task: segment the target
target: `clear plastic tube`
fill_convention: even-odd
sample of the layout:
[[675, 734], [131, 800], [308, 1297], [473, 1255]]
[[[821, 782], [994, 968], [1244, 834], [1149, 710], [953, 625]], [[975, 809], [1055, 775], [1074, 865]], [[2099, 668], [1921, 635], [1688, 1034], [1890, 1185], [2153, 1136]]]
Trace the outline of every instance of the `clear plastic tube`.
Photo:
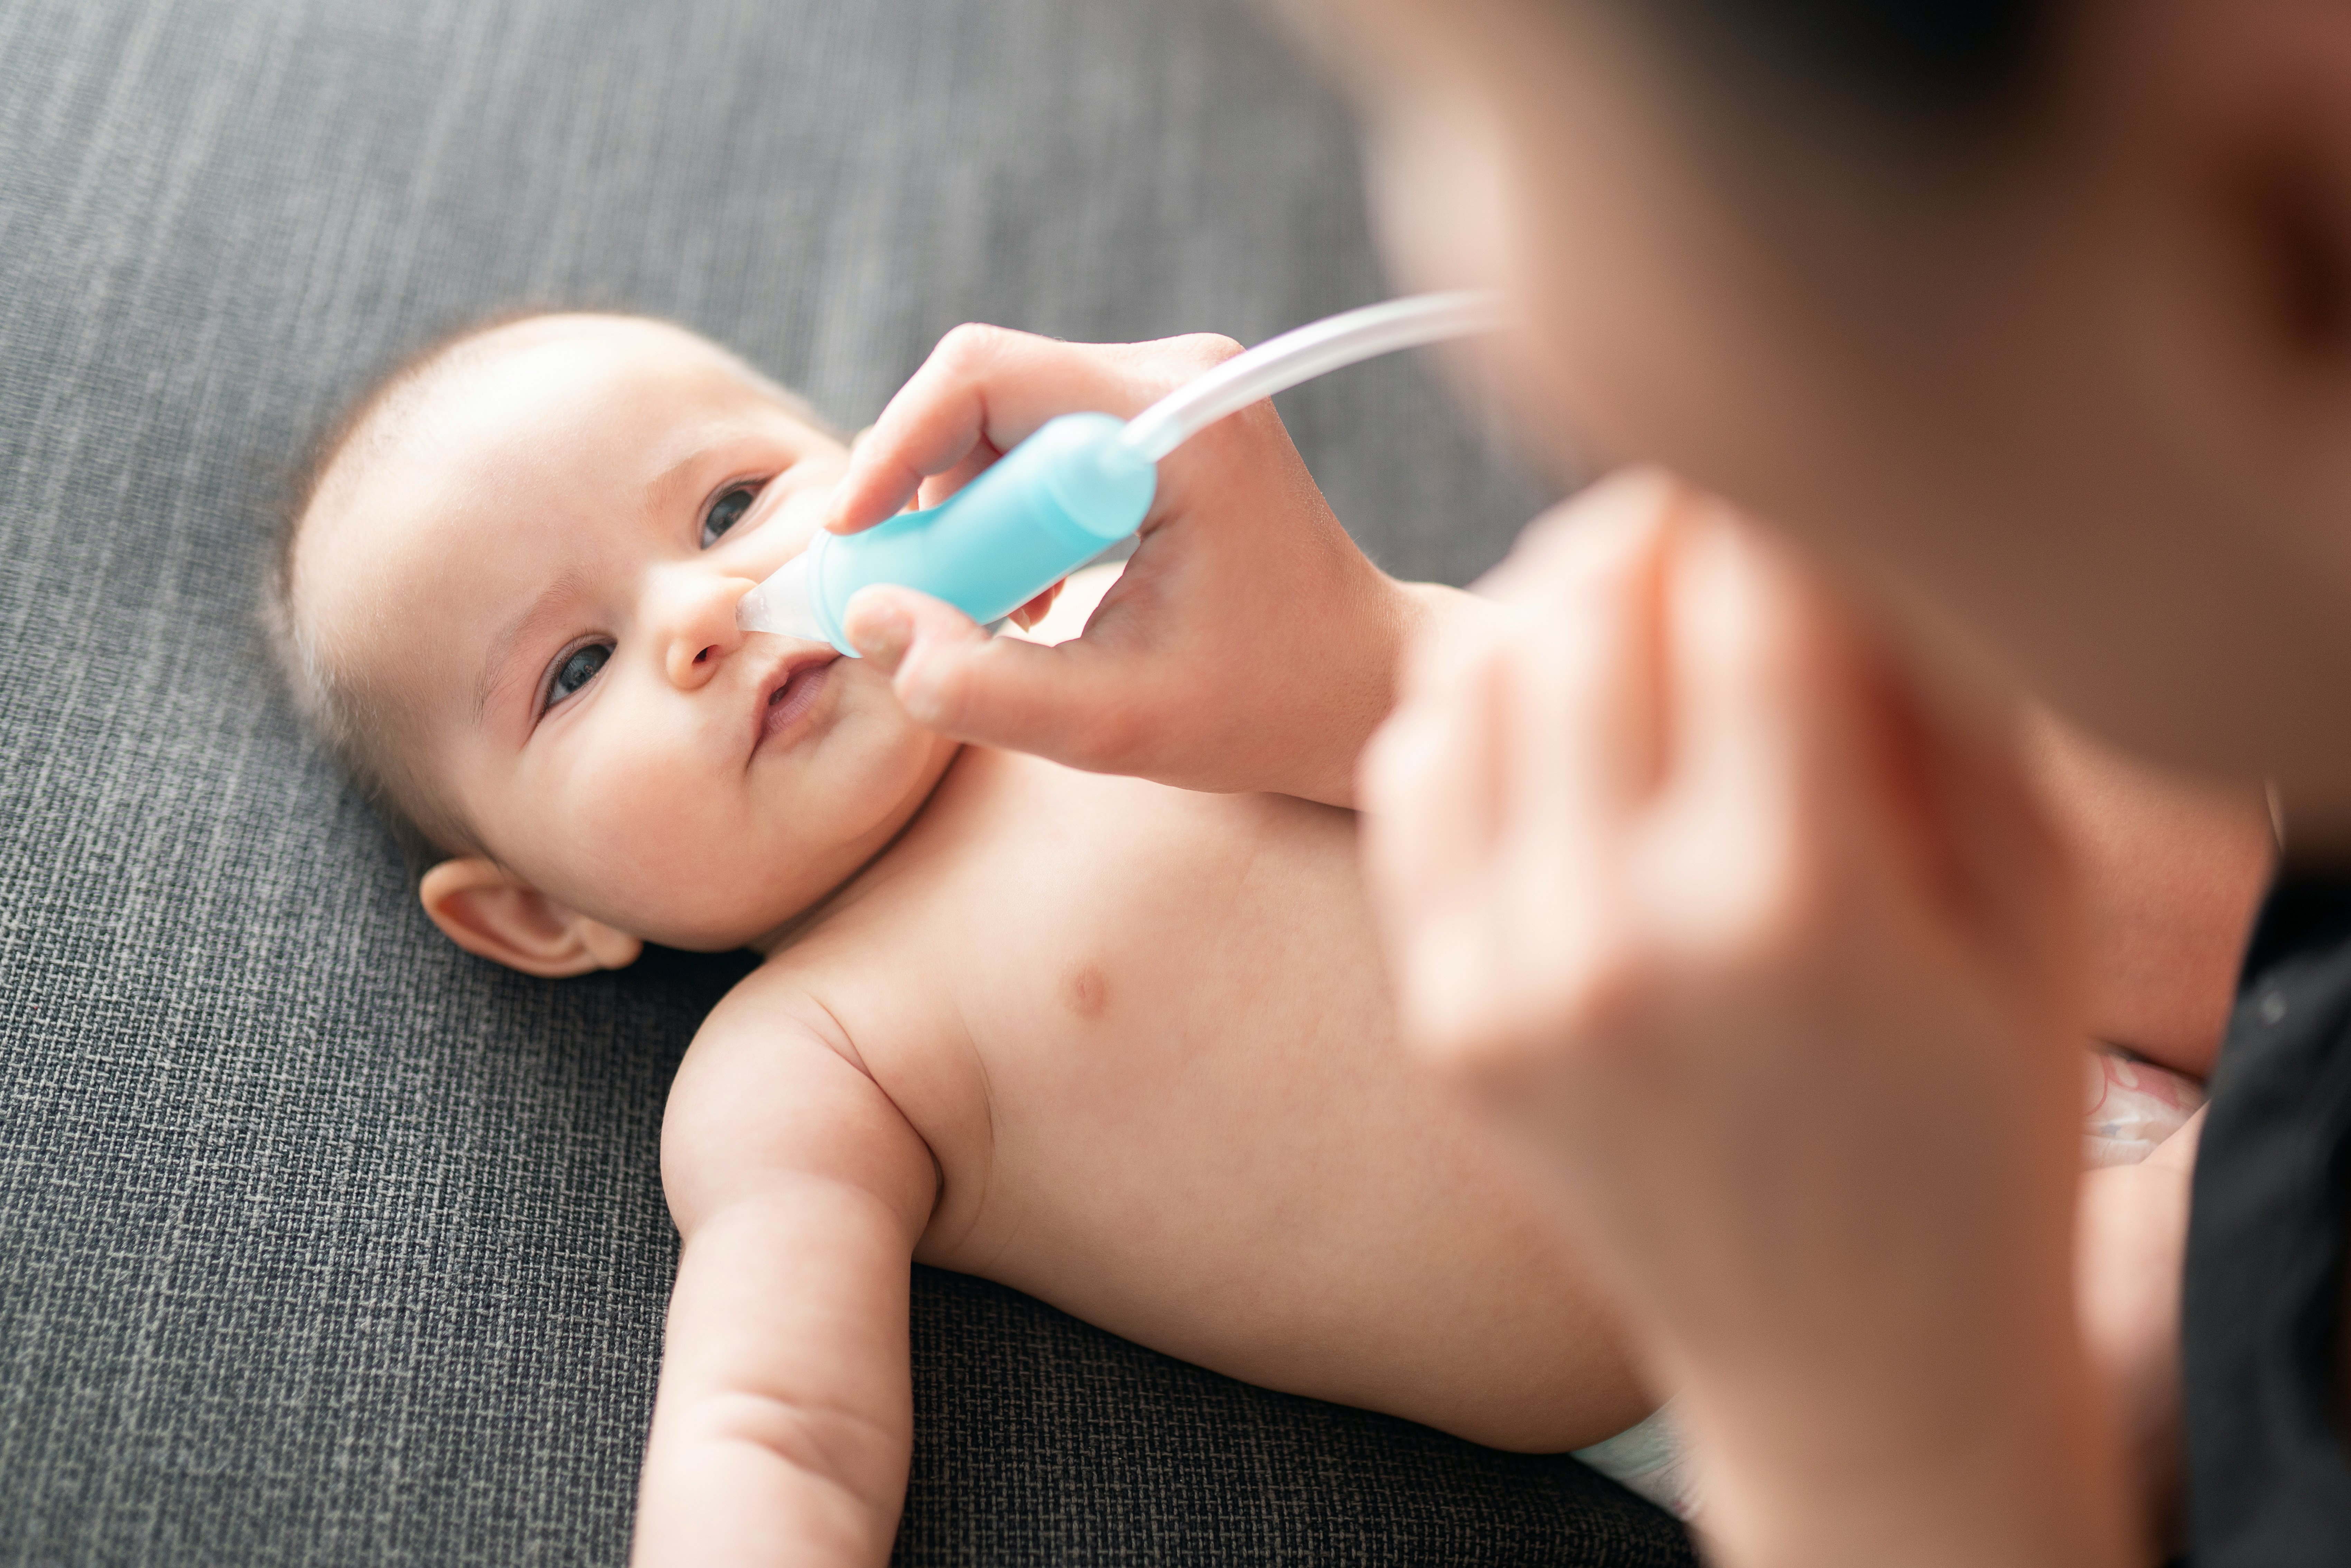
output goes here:
[[1145, 460], [1156, 463], [1208, 425], [1259, 401], [1338, 369], [1394, 351], [1499, 329], [1509, 319], [1500, 296], [1479, 292], [1456, 292], [1416, 296], [1370, 306], [1318, 321], [1263, 342], [1181, 387], [1132, 420], [1119, 437], [1123, 444]]

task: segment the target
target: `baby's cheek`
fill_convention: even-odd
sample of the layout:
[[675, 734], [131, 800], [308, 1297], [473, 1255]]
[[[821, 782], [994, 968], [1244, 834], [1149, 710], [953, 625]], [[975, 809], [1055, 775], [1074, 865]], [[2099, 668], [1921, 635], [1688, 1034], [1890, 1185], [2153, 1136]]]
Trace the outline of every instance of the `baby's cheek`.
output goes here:
[[576, 905], [616, 925], [650, 940], [698, 950], [737, 947], [778, 925], [820, 896], [866, 856], [841, 831], [836, 786], [857, 783], [820, 747], [791, 757], [695, 766], [695, 751], [684, 744], [666, 749], [647, 737], [593, 768], [569, 820], [586, 883]]
[[904, 716], [883, 678], [859, 661], [834, 665], [841, 700], [832, 724], [782, 754], [713, 761], [709, 747], [685, 737], [664, 738], [643, 716], [565, 758], [562, 772], [534, 793], [519, 826], [534, 848], [525, 873], [569, 905], [648, 940], [699, 949], [738, 946], [785, 922], [856, 869], [906, 817], [929, 784], [941, 742]]
[[654, 940], [675, 941], [697, 925], [696, 911], [740, 847], [717, 781], [700, 778], [680, 763], [692, 752], [645, 736], [637, 746], [602, 747], [578, 757], [528, 828], [549, 871], [542, 879], [551, 894], [608, 923]]

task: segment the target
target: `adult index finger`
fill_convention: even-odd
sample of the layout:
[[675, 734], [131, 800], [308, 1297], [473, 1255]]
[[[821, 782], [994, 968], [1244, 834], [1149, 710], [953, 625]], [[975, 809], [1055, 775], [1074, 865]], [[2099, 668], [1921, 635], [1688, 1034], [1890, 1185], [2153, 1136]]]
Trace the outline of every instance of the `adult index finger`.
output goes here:
[[901, 511], [926, 479], [957, 470], [967, 481], [996, 453], [1008, 451], [1050, 419], [1063, 413], [1092, 411], [1131, 416], [1156, 394], [1149, 379], [1139, 378], [1123, 347], [1080, 345], [985, 325], [967, 324], [948, 333], [857, 444], [832, 498], [824, 525], [835, 533], [854, 533]]

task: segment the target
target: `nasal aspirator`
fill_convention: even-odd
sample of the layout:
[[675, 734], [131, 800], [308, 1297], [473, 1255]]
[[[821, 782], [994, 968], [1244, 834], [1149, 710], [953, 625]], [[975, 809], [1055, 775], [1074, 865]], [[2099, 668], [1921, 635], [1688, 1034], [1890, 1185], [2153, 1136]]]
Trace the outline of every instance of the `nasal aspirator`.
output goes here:
[[982, 624], [997, 622], [1140, 528], [1156, 492], [1156, 463], [1201, 430], [1253, 402], [1335, 370], [1389, 352], [1497, 329], [1505, 319], [1497, 297], [1455, 292], [1403, 298], [1335, 316], [1270, 340], [1196, 378], [1129, 422], [1091, 412], [1063, 415], [1050, 422], [946, 501], [845, 537], [820, 530], [808, 549], [741, 599], [736, 618], [742, 628], [828, 642], [845, 655], [857, 656], [841, 628], [846, 604], [860, 589], [880, 582], [908, 586], [948, 601]]

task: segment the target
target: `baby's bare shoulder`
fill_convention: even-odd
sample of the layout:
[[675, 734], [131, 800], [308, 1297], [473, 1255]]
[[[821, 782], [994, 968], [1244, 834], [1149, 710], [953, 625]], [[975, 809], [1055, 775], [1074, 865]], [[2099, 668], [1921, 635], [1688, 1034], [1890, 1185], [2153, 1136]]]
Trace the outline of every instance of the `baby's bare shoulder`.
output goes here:
[[783, 1035], [812, 1037], [854, 1061], [855, 1049], [822, 996], [838, 988], [839, 979], [818, 955], [794, 949], [771, 956], [737, 984], [708, 1014], [694, 1042], [693, 1051], [709, 1053], [716, 1050], [758, 1049], [762, 1040]]
[[770, 963], [737, 986], [704, 1022], [678, 1071], [664, 1115], [663, 1166], [665, 1193], [681, 1230], [690, 1235], [697, 1218], [783, 1176], [836, 1180], [885, 1195], [912, 1212], [928, 1212], [934, 1168], [926, 1144], [862, 1062], [852, 1041], [803, 974]]

